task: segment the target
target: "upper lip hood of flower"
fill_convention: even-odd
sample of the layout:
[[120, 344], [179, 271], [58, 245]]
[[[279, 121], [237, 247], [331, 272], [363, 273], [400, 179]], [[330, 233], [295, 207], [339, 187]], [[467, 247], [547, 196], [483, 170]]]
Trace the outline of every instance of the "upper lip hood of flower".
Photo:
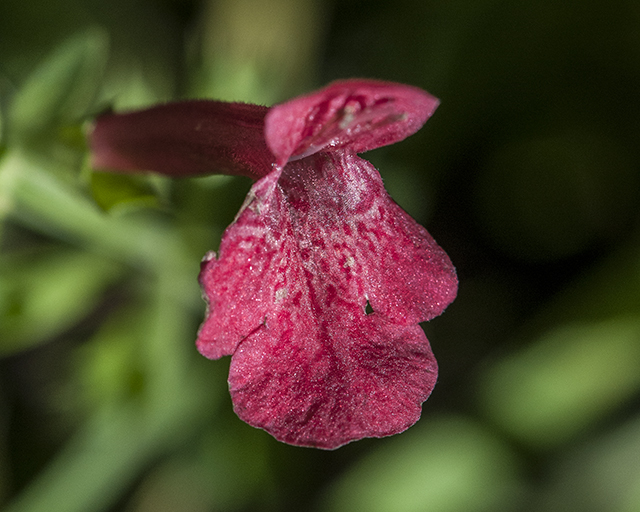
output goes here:
[[355, 154], [399, 141], [418, 130], [438, 106], [438, 100], [421, 90], [410, 86], [370, 80], [346, 80], [270, 108], [253, 105], [207, 101], [194, 101], [162, 105], [138, 112], [106, 115], [98, 119], [91, 136], [94, 167], [122, 170], [146, 169], [178, 177], [213, 173], [242, 174], [257, 180], [233, 224], [225, 232], [217, 255], [212, 252], [203, 260], [200, 281], [209, 304], [208, 315], [198, 334], [197, 348], [210, 359], [232, 354], [229, 382], [235, 410], [241, 418], [287, 443], [331, 449], [360, 438], [391, 435], [409, 427], [420, 417], [421, 405], [434, 387], [438, 368], [420, 323], [440, 314], [457, 294], [457, 277], [450, 260], [425, 229], [408, 216], [386, 193], [377, 170]]
[[334, 83], [317, 92], [296, 98], [273, 108], [267, 113], [265, 121], [265, 137], [269, 148], [276, 157], [278, 165], [282, 166], [290, 159], [299, 159], [320, 151], [331, 151], [348, 148], [356, 154], [400, 141], [418, 130], [432, 114], [438, 105], [438, 100], [420, 89], [408, 86], [368, 80], [348, 80]]

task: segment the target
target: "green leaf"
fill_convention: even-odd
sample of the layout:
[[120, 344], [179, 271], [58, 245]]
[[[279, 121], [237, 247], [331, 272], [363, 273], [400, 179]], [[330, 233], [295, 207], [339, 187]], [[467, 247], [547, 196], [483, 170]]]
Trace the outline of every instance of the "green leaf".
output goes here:
[[550, 448], [588, 431], [618, 408], [623, 407], [640, 389], [640, 245], [635, 235], [630, 241], [558, 294], [514, 336], [513, 343], [528, 341], [526, 346], [485, 368], [479, 386], [481, 405], [492, 419], [519, 440], [538, 448]]
[[42, 472], [10, 503], [3, 507], [4, 512], [97, 512], [114, 509], [123, 492], [129, 489], [141, 472], [168, 451], [183, 444], [202, 423], [206, 410], [202, 407], [202, 392], [194, 378], [185, 381], [180, 400], [170, 396], [162, 403], [150, 409], [140, 408], [133, 402], [103, 413], [95, 415], [68, 443]]
[[10, 107], [8, 129], [12, 139], [21, 142], [42, 138], [43, 133], [55, 126], [62, 127], [67, 125], [80, 123], [91, 109], [100, 88], [108, 54], [108, 37], [102, 30], [93, 28], [73, 36], [55, 50], [40, 66], [36, 68], [16, 94]]
[[96, 202], [104, 211], [109, 211], [115, 208], [121, 209], [125, 208], [127, 209], [143, 207], [155, 207], [159, 206], [159, 201], [153, 186], [147, 176], [104, 173], [105, 172], [93, 172], [91, 175], [91, 191]]
[[112, 262], [92, 254], [65, 250], [50, 250], [34, 256], [21, 253], [4, 254], [0, 258], [0, 355], [5, 355], [22, 350], [52, 338], [71, 327], [94, 309], [99, 303], [102, 292], [120, 276], [120, 267]]
[[528, 444], [545, 448], [565, 442], [629, 400], [640, 391], [640, 318], [622, 317], [599, 322], [568, 324], [551, 329], [537, 340], [532, 346], [497, 363], [489, 370], [481, 386], [483, 403], [491, 418], [514, 436]]
[[431, 420], [416, 427], [409, 432], [391, 440], [355, 465], [334, 486], [323, 509], [328, 512], [349, 512], [353, 511], [384, 512], [388, 511], [401, 512], [470, 512], [510, 510], [519, 490], [517, 465], [513, 455], [505, 445], [468, 419], [451, 417]]

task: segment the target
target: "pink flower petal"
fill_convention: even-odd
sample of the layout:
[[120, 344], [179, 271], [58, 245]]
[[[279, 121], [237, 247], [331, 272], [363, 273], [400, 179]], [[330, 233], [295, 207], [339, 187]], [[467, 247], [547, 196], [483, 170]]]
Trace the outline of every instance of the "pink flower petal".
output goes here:
[[271, 108], [265, 119], [265, 136], [268, 146], [276, 157], [278, 165], [282, 166], [290, 159], [302, 158], [321, 150], [328, 151], [335, 149], [348, 148], [358, 153], [400, 141], [417, 131], [433, 113], [439, 103], [437, 99], [420, 89], [400, 84], [369, 80], [348, 80], [336, 82], [316, 92], [296, 98]]
[[281, 170], [277, 169], [253, 185], [242, 208], [235, 221], [225, 232], [220, 245], [220, 258], [216, 259], [215, 253], [210, 252], [203, 260], [199, 279], [208, 303], [207, 315], [198, 335], [197, 348], [205, 356], [212, 359], [233, 354], [239, 342], [261, 325], [272, 306], [276, 293], [275, 288], [277, 276], [273, 274], [281, 269], [277, 265], [279, 246], [275, 239], [282, 237], [276, 232], [272, 232], [270, 228], [279, 222], [274, 216], [273, 198], [280, 193], [275, 187]]
[[[458, 282], [451, 262], [428, 234], [387, 196], [376, 169], [350, 152], [320, 153], [292, 163], [255, 183], [236, 222], [224, 233], [219, 259], [209, 258], [204, 264], [200, 279], [211, 307], [196, 344], [203, 355], [214, 358], [233, 353], [229, 381], [236, 411], [246, 422], [266, 430], [280, 440], [293, 444], [332, 448], [362, 437], [384, 437], [406, 429], [419, 418], [421, 404], [430, 394], [436, 379], [436, 365], [427, 340], [417, 324], [442, 312], [455, 296]], [[374, 311], [367, 313], [367, 302]]]
[[210, 101], [187, 101], [167, 104], [129, 113], [106, 114], [98, 118], [90, 135], [90, 143], [92, 151], [92, 167], [96, 169], [119, 170], [149, 170], [176, 177], [213, 174], [227, 174], [244, 175], [257, 180], [271, 171], [274, 158], [266, 146], [263, 130], [264, 120], [267, 108], [256, 105]]
[[423, 331], [419, 326], [397, 326], [374, 314], [366, 316], [360, 311], [358, 320], [329, 322], [325, 319], [317, 318], [310, 310], [294, 308], [288, 311], [282, 308], [242, 342], [233, 356], [230, 368], [229, 381], [235, 411], [241, 419], [268, 432], [279, 440], [290, 444], [328, 449], [334, 449], [352, 441], [368, 437], [384, 437], [404, 431], [420, 418], [422, 404], [428, 397], [436, 383], [437, 365]]

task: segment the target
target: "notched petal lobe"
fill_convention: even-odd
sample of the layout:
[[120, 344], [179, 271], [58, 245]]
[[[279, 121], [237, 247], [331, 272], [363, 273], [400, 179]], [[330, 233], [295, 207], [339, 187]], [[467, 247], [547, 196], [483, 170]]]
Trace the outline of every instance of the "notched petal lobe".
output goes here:
[[[427, 340], [417, 323], [440, 313], [453, 297], [456, 274], [446, 256], [429, 235], [390, 200], [374, 167], [352, 153], [321, 153], [287, 165], [269, 198], [257, 191], [263, 206], [258, 210], [247, 207], [225, 234], [218, 260], [205, 266], [202, 282], [212, 307], [198, 340], [198, 348], [210, 358], [233, 353], [229, 382], [236, 412], [242, 419], [287, 443], [332, 449], [358, 438], [387, 436], [405, 430], [419, 418], [421, 407], [435, 385], [437, 366]], [[431, 277], [440, 273], [448, 274], [447, 286], [432, 286]], [[424, 295], [440, 302], [435, 309]], [[374, 312], [365, 310], [369, 300]]]

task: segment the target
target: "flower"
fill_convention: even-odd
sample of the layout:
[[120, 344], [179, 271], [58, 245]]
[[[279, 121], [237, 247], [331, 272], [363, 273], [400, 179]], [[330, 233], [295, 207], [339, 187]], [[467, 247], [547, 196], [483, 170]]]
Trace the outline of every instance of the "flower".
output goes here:
[[270, 108], [238, 103], [195, 101], [167, 104], [137, 112], [105, 115], [97, 120], [91, 136], [94, 167], [120, 170], [147, 169], [173, 176], [219, 173], [246, 175], [256, 180], [233, 224], [226, 229], [218, 253], [210, 252], [203, 259], [199, 279], [210, 307], [197, 337], [197, 350], [212, 360], [231, 354], [229, 385], [235, 411], [241, 419], [289, 444], [331, 449], [365, 437], [383, 437], [404, 431], [419, 419], [423, 402], [428, 398], [436, 382], [437, 365], [426, 336], [418, 324], [439, 315], [457, 295], [457, 277], [451, 261], [435, 240], [388, 196], [376, 168], [355, 154], [402, 140], [419, 129], [436, 108], [439, 101], [420, 89], [398, 84], [366, 80], [346, 80]]

